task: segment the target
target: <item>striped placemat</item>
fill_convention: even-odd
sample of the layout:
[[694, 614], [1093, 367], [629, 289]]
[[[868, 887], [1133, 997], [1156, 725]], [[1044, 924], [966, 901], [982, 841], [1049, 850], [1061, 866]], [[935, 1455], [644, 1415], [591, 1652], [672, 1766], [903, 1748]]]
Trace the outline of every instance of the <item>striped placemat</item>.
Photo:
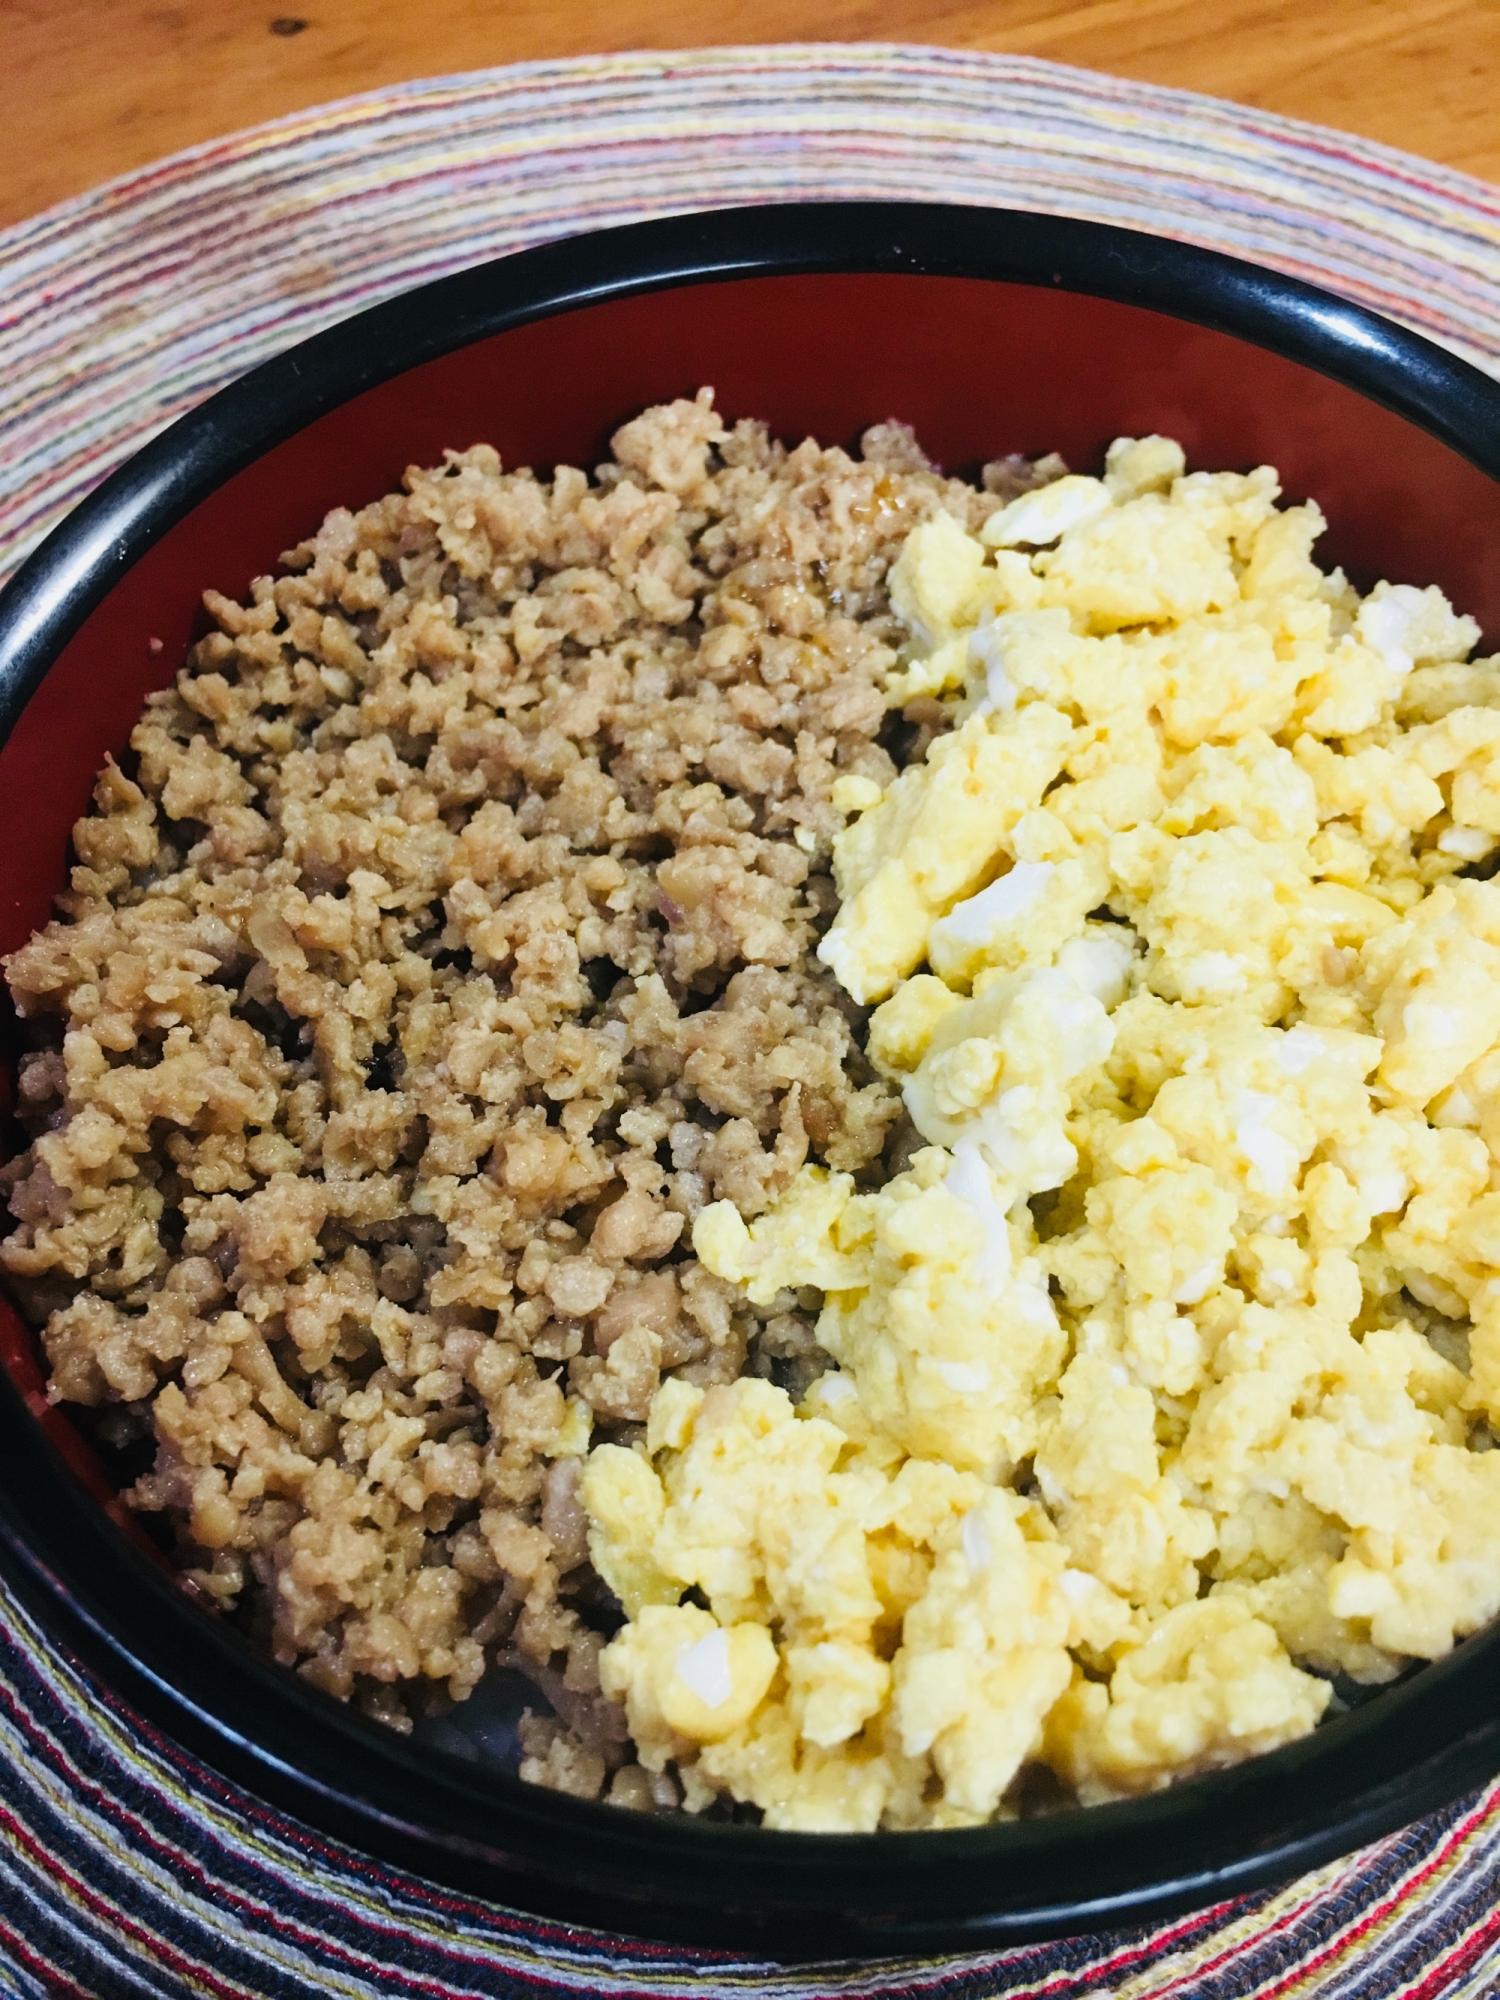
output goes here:
[[[9, 571], [71, 504], [155, 430], [257, 361], [377, 298], [465, 265], [569, 232], [721, 203], [847, 196], [943, 199], [1091, 216], [1228, 250], [1316, 280], [1407, 322], [1500, 373], [1500, 193], [1484, 184], [1372, 143], [1208, 99], [1027, 60], [921, 48], [806, 46], [588, 58], [442, 78], [348, 100], [190, 150], [0, 233], [0, 576]], [[548, 1995], [713, 1996], [962, 1995], [967, 2000], [1251, 2000], [1446, 2000], [1500, 1990], [1500, 1787], [1273, 1895], [1237, 1901], [1160, 1928], [950, 1960], [788, 1970], [545, 1924], [370, 1863], [237, 1792], [141, 1724], [0, 1595], [0, 1997], [217, 1996], [218, 2000]]]

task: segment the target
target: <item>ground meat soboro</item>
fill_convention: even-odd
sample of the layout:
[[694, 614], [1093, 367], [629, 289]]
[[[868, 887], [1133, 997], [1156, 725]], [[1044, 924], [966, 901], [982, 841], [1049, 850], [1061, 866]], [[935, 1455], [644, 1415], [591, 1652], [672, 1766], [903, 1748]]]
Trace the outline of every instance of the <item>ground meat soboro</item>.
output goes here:
[[6, 1170], [16, 1227], [0, 1257], [45, 1336], [55, 1398], [94, 1407], [106, 1436], [156, 1438], [130, 1504], [169, 1523], [188, 1587], [251, 1623], [284, 1663], [400, 1726], [412, 1701], [465, 1697], [495, 1656], [527, 1665], [567, 1721], [530, 1725], [526, 1774], [582, 1793], [653, 1802], [595, 1672], [611, 1608], [588, 1563], [576, 1470], [590, 1436], [629, 1438], [664, 1372], [709, 1385], [753, 1371], [801, 1388], [823, 1361], [793, 1293], [756, 1312], [690, 1255], [690, 1219], [715, 1198], [757, 1215], [807, 1160], [883, 1180], [900, 1145], [897, 1098], [863, 1063], [851, 1004], [811, 953], [834, 908], [828, 864], [837, 777], [891, 778], [880, 683], [896, 639], [883, 579], [907, 531], [940, 504], [974, 526], [1037, 471], [1006, 462], [982, 492], [937, 476], [898, 425], [866, 433], [862, 459], [807, 443], [788, 453], [753, 422], [724, 429], [707, 392], [627, 422], [595, 478], [565, 467], [548, 483], [476, 446], [357, 513], [338, 510], [240, 605], [209, 592], [213, 631], [100, 779], [59, 918], [8, 962], [8, 981], [35, 1043], [19, 1079], [31, 1147]]

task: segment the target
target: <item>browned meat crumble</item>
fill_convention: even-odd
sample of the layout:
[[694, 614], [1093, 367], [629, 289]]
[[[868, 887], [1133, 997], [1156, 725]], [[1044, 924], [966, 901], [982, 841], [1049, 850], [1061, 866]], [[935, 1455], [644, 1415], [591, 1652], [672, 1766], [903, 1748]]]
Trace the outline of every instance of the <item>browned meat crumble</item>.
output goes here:
[[724, 429], [706, 392], [627, 422], [598, 473], [507, 471], [487, 446], [456, 453], [358, 513], [338, 510], [240, 605], [208, 592], [215, 625], [100, 779], [59, 918], [8, 962], [8, 981], [35, 1043], [19, 1074], [29, 1149], [4, 1170], [16, 1223], [0, 1259], [45, 1339], [54, 1398], [92, 1407], [104, 1438], [155, 1441], [155, 1461], [127, 1498], [169, 1528], [186, 1587], [246, 1622], [286, 1665], [400, 1728], [423, 1705], [467, 1697], [492, 1661], [522, 1665], [556, 1712], [523, 1724], [524, 1776], [650, 1810], [672, 1805], [671, 1784], [630, 1764], [622, 1717], [598, 1692], [596, 1661], [613, 1608], [588, 1563], [577, 1454], [586, 1436], [628, 1438], [664, 1372], [706, 1384], [758, 1372], [799, 1391], [821, 1368], [806, 1299], [754, 1310], [691, 1257], [686, 1224], [711, 1199], [760, 1212], [806, 1159], [883, 1179], [904, 1143], [899, 1102], [862, 1061], [857, 1014], [812, 952], [832, 913], [830, 785], [842, 773], [885, 781], [938, 721], [916, 706], [890, 749], [879, 682], [898, 640], [883, 581], [906, 532], [940, 504], [973, 526], [1061, 463], [998, 461], [981, 490], [938, 476], [900, 425], [868, 430], [858, 458], [808, 442], [788, 452], [751, 421]]

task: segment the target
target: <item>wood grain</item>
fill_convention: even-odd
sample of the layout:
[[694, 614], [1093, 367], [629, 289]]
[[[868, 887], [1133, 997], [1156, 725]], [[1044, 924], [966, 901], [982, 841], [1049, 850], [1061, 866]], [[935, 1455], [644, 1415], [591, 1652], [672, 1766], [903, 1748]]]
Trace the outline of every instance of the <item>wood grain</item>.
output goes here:
[[181, 147], [330, 99], [408, 79], [524, 59], [596, 51], [784, 40], [907, 40], [1036, 55], [1155, 83], [1206, 91], [1274, 112], [1326, 122], [1500, 181], [1500, 125], [1493, 81], [1500, 72], [1500, 0], [262, 0], [0, 0], [0, 225]]

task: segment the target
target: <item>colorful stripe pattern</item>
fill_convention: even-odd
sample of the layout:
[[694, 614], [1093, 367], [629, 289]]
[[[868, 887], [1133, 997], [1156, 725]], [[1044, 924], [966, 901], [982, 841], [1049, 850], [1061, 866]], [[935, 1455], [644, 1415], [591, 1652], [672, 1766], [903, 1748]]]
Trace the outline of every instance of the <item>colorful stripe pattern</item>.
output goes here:
[[[1331, 285], [1500, 371], [1500, 192], [1387, 148], [1220, 102], [1021, 59], [866, 44], [595, 57], [433, 80], [328, 106], [173, 157], [0, 234], [0, 575], [142, 439], [257, 361], [377, 298], [474, 262], [568, 232], [720, 203], [838, 196], [921, 197], [1086, 215], [1222, 248]], [[442, 1890], [353, 1854], [238, 1792], [147, 1728], [0, 1596], [0, 2000], [88, 1994], [102, 2000], [536, 1996], [761, 1996], [767, 2000], [910, 1994], [1017, 2000], [1440, 2000], [1500, 1990], [1500, 1786], [1277, 1894], [1230, 1903], [1162, 1927], [960, 1959], [787, 1970], [551, 1925]]]

